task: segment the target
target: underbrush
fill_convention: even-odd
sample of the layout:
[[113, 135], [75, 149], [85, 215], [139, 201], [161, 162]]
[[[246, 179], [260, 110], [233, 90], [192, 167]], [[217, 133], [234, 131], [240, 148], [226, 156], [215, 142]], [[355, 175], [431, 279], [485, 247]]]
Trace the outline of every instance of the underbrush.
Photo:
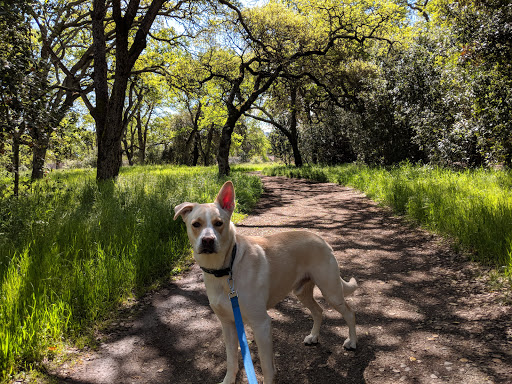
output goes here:
[[[0, 379], [4, 380], [17, 371], [37, 365], [44, 357], [57, 352], [65, 339], [77, 340], [88, 335], [95, 324], [108, 316], [125, 298], [143, 293], [147, 288], [168, 277], [176, 264], [191, 253], [184, 226], [181, 220], [173, 221], [174, 206], [185, 201], [212, 202], [225, 179], [218, 179], [216, 168], [195, 168], [160, 166], [141, 167], [123, 168], [116, 182], [96, 183], [94, 170], [73, 170], [53, 173], [39, 182], [31, 184], [19, 198], [5, 197], [0, 199]], [[238, 219], [255, 204], [262, 191], [260, 179], [235, 170], [230, 178], [234, 183], [237, 195], [237, 207], [234, 218]]]
[[352, 164], [333, 167], [324, 167], [310, 166], [299, 168], [278, 166], [266, 168], [263, 172], [268, 175], [281, 175], [289, 177], [302, 178], [323, 182], [331, 182], [356, 188], [364, 192], [369, 197], [392, 208], [397, 213], [411, 218], [427, 228], [441, 234], [449, 235], [459, 245], [470, 252], [474, 259], [496, 268], [512, 282], [512, 172], [506, 171], [481, 169], [461, 171], [454, 171], [436, 167], [418, 166], [407, 164], [388, 168]]

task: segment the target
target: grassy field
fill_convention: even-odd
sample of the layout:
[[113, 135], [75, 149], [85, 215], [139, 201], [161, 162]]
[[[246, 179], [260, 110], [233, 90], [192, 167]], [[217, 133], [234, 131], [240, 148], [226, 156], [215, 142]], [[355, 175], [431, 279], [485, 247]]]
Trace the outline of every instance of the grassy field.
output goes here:
[[[46, 355], [58, 352], [63, 340], [86, 340], [94, 325], [112, 313], [125, 298], [142, 293], [157, 282], [169, 277], [180, 261], [191, 254], [182, 220], [173, 221], [174, 206], [184, 201], [212, 202], [224, 180], [218, 180], [216, 168], [193, 168], [158, 166], [141, 167], [123, 168], [117, 182], [97, 184], [92, 170], [80, 170], [54, 172], [40, 182], [24, 187], [19, 199], [4, 197], [0, 199], [0, 381], [5, 380], [19, 369], [25, 369], [38, 362]], [[236, 166], [230, 178], [235, 184], [238, 204], [234, 219], [238, 219], [251, 208], [261, 194], [261, 183], [259, 178], [237, 171]]]
[[508, 280], [512, 282], [512, 173], [507, 171], [489, 170], [480, 169], [457, 172], [440, 168], [407, 164], [390, 168], [364, 166], [351, 164], [337, 167], [307, 167], [299, 168], [278, 166], [266, 168], [263, 173], [270, 175], [282, 175], [290, 177], [303, 178], [324, 182], [331, 182], [353, 187], [365, 192], [368, 197], [391, 207], [396, 213], [406, 215], [427, 228], [441, 234], [449, 235], [464, 249], [469, 251], [474, 259], [497, 268]]

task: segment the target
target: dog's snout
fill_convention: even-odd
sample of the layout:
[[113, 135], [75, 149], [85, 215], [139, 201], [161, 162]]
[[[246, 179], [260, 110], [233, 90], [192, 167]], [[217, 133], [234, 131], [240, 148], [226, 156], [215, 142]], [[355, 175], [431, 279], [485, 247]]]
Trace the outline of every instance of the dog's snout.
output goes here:
[[201, 239], [202, 253], [214, 253], [215, 251], [215, 237], [211, 236], [205, 236]]

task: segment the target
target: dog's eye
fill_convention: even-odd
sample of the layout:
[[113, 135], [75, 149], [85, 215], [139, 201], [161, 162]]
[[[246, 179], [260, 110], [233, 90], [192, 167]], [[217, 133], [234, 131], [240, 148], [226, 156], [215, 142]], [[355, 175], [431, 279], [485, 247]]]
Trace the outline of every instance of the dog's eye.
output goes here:
[[213, 224], [217, 227], [219, 227], [223, 225], [223, 222], [221, 221], [217, 221]]
[[202, 225], [201, 224], [200, 222], [196, 222], [192, 223], [192, 226], [196, 228], [198, 228]]

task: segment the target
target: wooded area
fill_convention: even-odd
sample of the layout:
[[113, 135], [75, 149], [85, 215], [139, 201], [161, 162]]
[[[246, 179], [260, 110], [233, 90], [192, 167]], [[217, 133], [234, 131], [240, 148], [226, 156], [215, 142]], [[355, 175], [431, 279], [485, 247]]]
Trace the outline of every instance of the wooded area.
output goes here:
[[512, 164], [511, 108], [512, 6], [507, 0], [449, 2], [445, 0], [320, 1], [312, 0], [283, 1], [271, 0], [251, 5], [234, 1], [96, 0], [62, 1], [0, 0], [0, 168], [14, 179], [13, 195], [17, 195], [20, 171], [31, 170], [31, 179], [41, 179], [50, 165], [97, 166], [97, 180], [115, 179], [122, 163], [218, 164], [220, 175], [230, 174], [229, 156], [238, 156], [245, 160], [272, 154], [290, 164], [338, 164], [356, 160], [370, 164], [393, 164], [406, 160], [460, 168]]

